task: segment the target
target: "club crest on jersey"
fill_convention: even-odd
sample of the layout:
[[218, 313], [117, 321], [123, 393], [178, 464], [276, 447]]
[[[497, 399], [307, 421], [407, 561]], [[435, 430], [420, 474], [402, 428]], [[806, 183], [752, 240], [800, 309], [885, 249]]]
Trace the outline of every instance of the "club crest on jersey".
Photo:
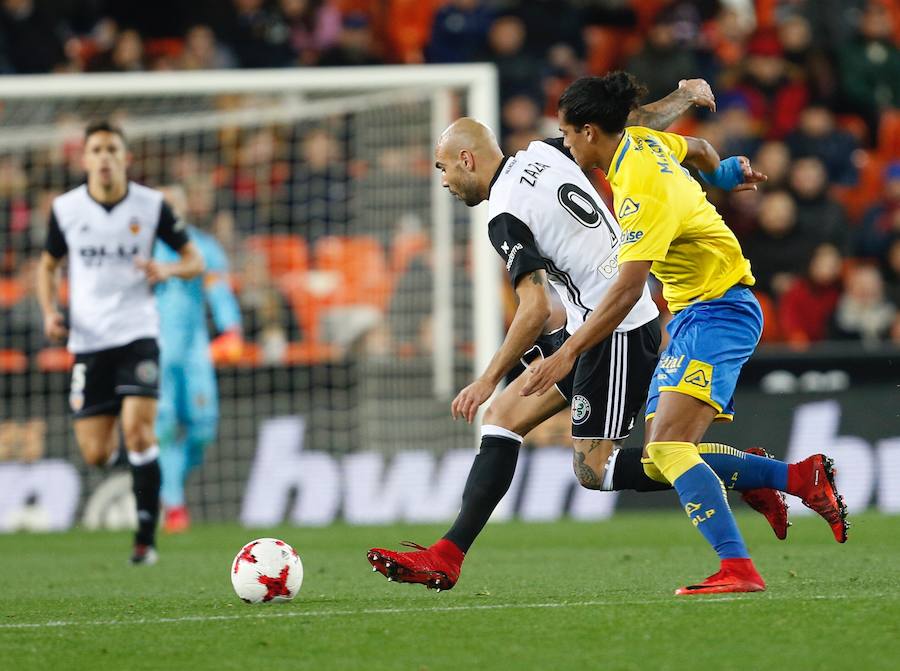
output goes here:
[[132, 234], [138, 234], [141, 228], [139, 220], [134, 216], [129, 222], [129, 229]]
[[581, 395], [575, 395], [572, 400], [571, 410], [572, 414], [572, 423], [575, 425], [579, 425], [585, 422], [590, 415], [591, 410], [591, 406], [587, 398]]
[[640, 205], [630, 198], [626, 198], [621, 204], [618, 213], [619, 220], [632, 215], [638, 212]]

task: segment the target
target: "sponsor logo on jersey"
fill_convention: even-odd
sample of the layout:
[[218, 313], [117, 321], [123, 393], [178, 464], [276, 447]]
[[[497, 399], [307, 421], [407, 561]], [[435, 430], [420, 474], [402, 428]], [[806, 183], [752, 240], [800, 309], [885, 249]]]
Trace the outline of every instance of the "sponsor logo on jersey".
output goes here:
[[660, 368], [667, 373], [673, 373], [680, 369], [685, 357], [684, 355], [677, 356], [675, 355], [665, 355], [660, 361]]
[[621, 204], [618, 213], [619, 220], [634, 214], [639, 210], [640, 205], [630, 198], [626, 198]]
[[509, 253], [506, 265], [506, 269], [508, 272], [511, 268], [519, 251], [525, 247], [520, 243], [516, 243], [509, 252]]
[[637, 242], [644, 236], [644, 232], [631, 230], [623, 232], [622, 237], [622, 243], [623, 245]]
[[571, 408], [572, 414], [572, 423], [575, 425], [579, 425], [585, 422], [590, 415], [591, 410], [591, 406], [587, 398], [581, 395], [575, 395], [572, 400], [572, 404]]
[[84, 261], [86, 265], [91, 266], [101, 265], [104, 261], [109, 261], [130, 262], [139, 255], [140, 249], [138, 245], [125, 246], [121, 244], [115, 247], [109, 248], [101, 245], [99, 246], [88, 245], [79, 248], [79, 254]]

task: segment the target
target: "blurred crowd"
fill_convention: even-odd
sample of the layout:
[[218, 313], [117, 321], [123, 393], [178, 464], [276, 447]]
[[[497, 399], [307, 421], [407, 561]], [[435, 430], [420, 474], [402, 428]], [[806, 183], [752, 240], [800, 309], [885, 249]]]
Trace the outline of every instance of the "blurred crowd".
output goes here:
[[[717, 93], [718, 111], [689, 113], [673, 130], [708, 138], [723, 155], [746, 154], [770, 179], [759, 193], [709, 194], [741, 240], [752, 261], [766, 315], [765, 342], [785, 342], [799, 348], [824, 340], [900, 343], [900, 2], [885, 0], [217, 0], [134, 2], [119, 0], [3, 0], [0, 9], [0, 72], [14, 74], [53, 72], [120, 72], [230, 68], [345, 66], [396, 63], [494, 62], [499, 70], [503, 147], [510, 154], [533, 140], [556, 134], [555, 103], [565, 86], [579, 76], [623, 68], [635, 73], [649, 88], [648, 101], [664, 96], [683, 78], [705, 77]], [[175, 156], [157, 178], [185, 186], [187, 218], [217, 234], [236, 259], [236, 277], [250, 338], [259, 340], [262, 360], [284, 359], [286, 343], [301, 342], [328, 327], [310, 307], [309, 273], [341, 269], [339, 258], [368, 259], [368, 283], [342, 275], [343, 291], [396, 319], [393, 335], [369, 327], [378, 319], [352, 315], [360, 323], [348, 331], [369, 333], [367, 347], [413, 353], [427, 348], [429, 324], [409, 321], [409, 314], [429, 311], [431, 287], [425, 212], [407, 206], [407, 216], [381, 236], [353, 228], [355, 196], [371, 172], [359, 162], [346, 160], [348, 140], [339, 129], [313, 125], [285, 133], [269, 129], [234, 134], [212, 166], [188, 151]], [[0, 157], [0, 237], [5, 251], [0, 268], [0, 351], [39, 325], [32, 310], [22, 308], [22, 294], [30, 284], [30, 253], [56, 191], [78, 184], [77, 147], [66, 146], [53, 158], [53, 183], [34, 179], [26, 163]], [[378, 177], [427, 185], [430, 169], [429, 150], [405, 153], [401, 148], [379, 156]], [[297, 361], [327, 357], [327, 352], [296, 350]], [[353, 321], [338, 312], [339, 334]], [[264, 257], [271, 273], [260, 275], [258, 260]], [[379, 193], [379, 183], [369, 183], [369, 196]], [[273, 253], [284, 266], [273, 271]], [[303, 286], [291, 279], [306, 272]], [[601, 175], [597, 185], [609, 195]]]

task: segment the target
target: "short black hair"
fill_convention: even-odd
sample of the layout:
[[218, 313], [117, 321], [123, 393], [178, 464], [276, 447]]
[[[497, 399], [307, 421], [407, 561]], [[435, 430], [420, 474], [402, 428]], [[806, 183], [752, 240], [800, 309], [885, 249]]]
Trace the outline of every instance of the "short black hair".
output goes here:
[[110, 121], [106, 119], [102, 119], [93, 121], [87, 125], [84, 135], [85, 142], [94, 134], [100, 132], [106, 132], [116, 134], [125, 142], [125, 136], [121, 128]]
[[601, 77], [583, 77], [570, 84], [560, 97], [558, 106], [566, 122], [578, 128], [586, 124], [595, 124], [607, 133], [613, 134], [622, 131], [632, 110], [637, 109], [639, 100], [647, 93], [647, 89], [639, 83], [632, 74], [622, 71], [616, 71]]

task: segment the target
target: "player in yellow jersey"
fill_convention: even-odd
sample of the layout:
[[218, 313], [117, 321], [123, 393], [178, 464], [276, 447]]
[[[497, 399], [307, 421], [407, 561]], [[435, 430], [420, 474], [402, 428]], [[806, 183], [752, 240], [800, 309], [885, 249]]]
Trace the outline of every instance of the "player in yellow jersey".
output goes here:
[[[682, 162], [696, 166], [704, 180], [727, 190], [755, 189], [766, 177], [752, 169], [745, 156], [721, 160], [708, 141], [637, 127], [625, 128], [625, 120], [645, 91], [630, 74], [618, 72], [602, 77], [583, 78], [573, 83], [560, 97], [559, 121], [565, 144], [582, 169], [603, 168], [612, 187], [615, 209], [622, 231], [618, 258], [619, 276], [598, 307], [557, 353], [533, 366], [522, 394], [542, 393], [567, 374], [577, 356], [610, 334], [639, 298], [651, 270], [660, 281], [674, 318], [668, 327], [670, 341], [657, 366], [648, 395], [645, 464], [647, 475], [672, 483], [690, 520], [718, 552], [721, 570], [703, 582], [678, 589], [677, 594], [762, 591], [766, 585], [753, 565], [727, 502], [723, 483], [700, 457], [697, 445], [714, 419], [730, 419], [733, 414], [733, 393], [742, 366], [752, 355], [762, 331], [762, 311], [749, 288], [756, 281], [737, 240]], [[835, 488], [831, 460], [819, 454], [795, 464], [737, 454], [733, 447], [722, 446], [722, 461], [741, 460], [740, 477], [754, 477], [764, 486], [795, 494], [828, 521], [839, 543], [846, 540], [846, 510]]]

